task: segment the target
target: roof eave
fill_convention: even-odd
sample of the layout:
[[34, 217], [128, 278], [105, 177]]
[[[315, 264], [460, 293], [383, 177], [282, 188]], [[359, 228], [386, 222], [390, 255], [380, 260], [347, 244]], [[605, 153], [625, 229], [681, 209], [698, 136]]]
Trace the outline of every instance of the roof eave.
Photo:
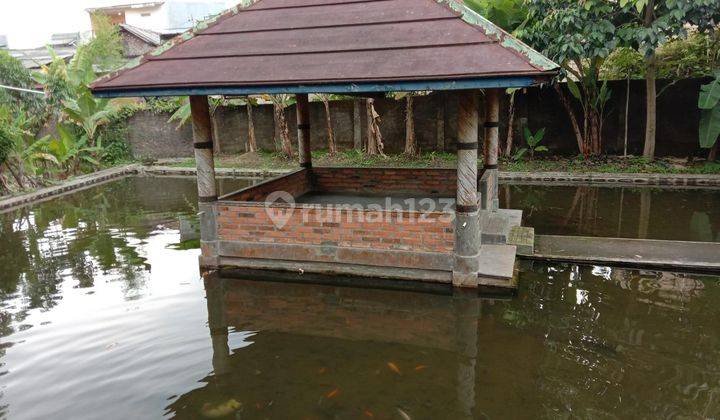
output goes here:
[[108, 88], [91, 90], [95, 96], [108, 98], [131, 97], [218, 95], [238, 96], [264, 94], [300, 94], [323, 93], [341, 94], [386, 92], [460, 90], [475, 89], [508, 88], [520, 88], [536, 86], [550, 81], [555, 76], [554, 72], [543, 75], [522, 75], [442, 80], [423, 80], [351, 83], [309, 84], [231, 86], [177, 86], [142, 88]]

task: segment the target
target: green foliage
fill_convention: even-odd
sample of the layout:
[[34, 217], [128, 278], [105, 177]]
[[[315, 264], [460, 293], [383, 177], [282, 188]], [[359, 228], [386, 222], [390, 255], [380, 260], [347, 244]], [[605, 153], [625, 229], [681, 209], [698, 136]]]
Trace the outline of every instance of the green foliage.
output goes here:
[[[720, 62], [720, 34], [693, 33], [686, 38], [675, 38], [658, 47], [656, 52], [657, 60], [657, 76], [662, 79], [677, 79], [703, 77], [711, 75]], [[627, 47], [622, 47], [615, 50], [604, 62], [601, 73], [601, 78], [613, 80], [630, 78], [635, 79], [645, 77], [645, 64], [643, 55], [634, 49]]]
[[[35, 89], [35, 83], [31, 73], [25, 68], [20, 61], [13, 57], [6, 51], [0, 50], [0, 84], [13, 87], [28, 89]], [[24, 111], [32, 115], [39, 115], [43, 114], [45, 106], [45, 101], [42, 95], [26, 92], [4, 89], [0, 89], [0, 103], [9, 105], [16, 112]]]
[[77, 133], [73, 126], [69, 126], [60, 124], [57, 127], [58, 136], [50, 141], [49, 146], [49, 150], [57, 159], [59, 164], [67, 175], [78, 173], [84, 164], [88, 164], [94, 167], [101, 165], [94, 156], [103, 149], [98, 146], [89, 145], [88, 136]]
[[536, 152], [545, 152], [549, 151], [547, 147], [543, 145], [540, 145], [540, 143], [543, 139], [545, 135], [545, 128], [542, 128], [533, 134], [528, 127], [524, 127], [524, 137], [527, 147], [518, 150], [513, 157], [513, 160], [517, 161], [522, 159], [529, 151], [531, 158], [534, 158]]
[[87, 61], [94, 67], [102, 71], [111, 71], [123, 64], [123, 43], [118, 26], [113, 24], [110, 20], [108, 16], [99, 13], [93, 15], [91, 18], [93, 24], [94, 36], [91, 42], [80, 46], [78, 50], [77, 54], [82, 56], [83, 60]]
[[631, 79], [635, 79], [644, 77], [644, 62], [643, 57], [640, 53], [633, 49], [628, 47], [620, 47], [613, 51], [603, 64], [601, 71], [601, 78], [606, 80]]
[[[651, 2], [647, 0], [620, 0], [619, 4], [624, 10], [624, 21], [618, 35], [636, 49], [644, 56], [650, 56], [656, 53], [657, 48], [675, 37], [687, 37], [688, 26], [693, 26], [702, 32], [714, 29], [720, 19], [720, 10], [717, 0], [655, 0]], [[652, 10], [646, 9], [652, 6]]]
[[699, 131], [699, 140], [701, 148], [712, 148], [720, 135], [720, 70], [715, 74], [715, 80], [701, 87], [701, 91], [699, 96], [698, 105], [701, 111], [701, 117]]
[[528, 10], [525, 4], [524, 0], [465, 0], [466, 5], [492, 22], [509, 32], [521, 32], [524, 25], [528, 17]]

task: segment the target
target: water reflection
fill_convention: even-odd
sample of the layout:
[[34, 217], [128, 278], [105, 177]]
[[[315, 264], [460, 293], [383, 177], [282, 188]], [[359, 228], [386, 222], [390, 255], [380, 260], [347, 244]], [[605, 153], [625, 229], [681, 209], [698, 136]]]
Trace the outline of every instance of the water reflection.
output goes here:
[[213, 371], [199, 381], [204, 385], [179, 397], [166, 408], [166, 415], [189, 418], [221, 412], [246, 418], [270, 418], [290, 415], [300, 418], [403, 418], [401, 412], [413, 418], [658, 417], [711, 417], [720, 411], [720, 333], [716, 328], [720, 319], [718, 279], [678, 274], [617, 270], [606, 267], [529, 264], [523, 267], [519, 299], [498, 301], [469, 297], [317, 285], [264, 282], [211, 277], [205, 280], [210, 335], [213, 351]]
[[[518, 298], [504, 301], [465, 296], [230, 279], [200, 279], [197, 267], [198, 250], [181, 242], [181, 216], [193, 220], [196, 189], [192, 180], [152, 179], [128, 179], [0, 217], [0, 306], [0, 418], [244, 418], [413, 418], [714, 418], [720, 411], [720, 278], [684, 274], [620, 270], [608, 267], [559, 264], [526, 264], [521, 267]], [[653, 195], [650, 215], [659, 210]], [[649, 235], [658, 230], [651, 218]], [[548, 210], [539, 203], [535, 213]]]
[[[4, 329], [9, 331], [8, 322], [12, 319], [20, 323], [30, 309], [50, 310], [62, 297], [60, 290], [65, 281], [77, 288], [92, 288], [97, 280], [122, 282], [126, 299], [136, 298], [142, 290], [152, 268], [145, 255], [147, 240], [154, 232], [178, 229], [180, 223], [192, 225], [196, 219], [196, 189], [191, 180], [180, 178], [129, 178], [54, 200], [0, 215], [0, 264], [3, 268], [0, 285], [3, 315], [0, 319]], [[227, 188], [245, 186], [248, 181], [238, 180]]]
[[524, 225], [534, 227], [538, 234], [580, 235], [593, 236], [720, 242], [720, 194], [717, 190], [701, 189], [673, 189], [582, 186], [562, 186], [514, 185], [506, 184], [500, 189], [501, 207], [524, 209]]

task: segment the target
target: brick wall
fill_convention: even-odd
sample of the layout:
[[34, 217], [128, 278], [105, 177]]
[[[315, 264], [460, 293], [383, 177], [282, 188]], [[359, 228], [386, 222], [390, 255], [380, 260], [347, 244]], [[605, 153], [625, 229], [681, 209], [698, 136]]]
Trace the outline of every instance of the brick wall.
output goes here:
[[281, 227], [275, 226], [265, 206], [254, 204], [220, 202], [218, 206], [218, 236], [220, 241], [236, 241], [256, 243], [314, 245], [426, 252], [452, 253], [454, 244], [454, 225], [451, 214], [437, 212], [424, 214], [418, 212], [363, 210], [326, 207], [300, 206], [294, 209], [275, 207], [269, 211], [291, 211], [287, 223]]
[[305, 169], [300, 169], [290, 174], [277, 177], [268, 181], [249, 187], [232, 194], [232, 196], [227, 199], [235, 201], [243, 201], [264, 202], [268, 194], [277, 191], [284, 191], [289, 193], [295, 197], [302, 195], [312, 190], [309, 171]]
[[332, 193], [398, 194], [409, 194], [435, 196], [454, 197], [456, 193], [457, 174], [455, 169], [399, 168], [312, 168], [314, 190]]

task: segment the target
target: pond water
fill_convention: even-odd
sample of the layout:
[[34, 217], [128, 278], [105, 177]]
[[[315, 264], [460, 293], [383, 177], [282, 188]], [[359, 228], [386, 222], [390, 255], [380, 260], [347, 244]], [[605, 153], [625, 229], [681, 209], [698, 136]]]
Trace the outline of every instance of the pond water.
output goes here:
[[564, 264], [522, 264], [518, 298], [504, 301], [454, 295], [200, 277], [193, 240], [182, 242], [180, 228], [195, 213], [195, 184], [181, 179], [130, 178], [0, 216], [0, 379], [0, 417], [23, 419], [40, 418], [300, 418], [434, 419], [445, 418], [719, 418], [720, 402], [720, 278]]
[[499, 186], [501, 208], [524, 209], [523, 225], [534, 227], [536, 234], [571, 235], [714, 242], [720, 242], [720, 191], [716, 189], [669, 189], [645, 187], [638, 188], [585, 186], [559, 186], [513, 185], [508, 184]]

